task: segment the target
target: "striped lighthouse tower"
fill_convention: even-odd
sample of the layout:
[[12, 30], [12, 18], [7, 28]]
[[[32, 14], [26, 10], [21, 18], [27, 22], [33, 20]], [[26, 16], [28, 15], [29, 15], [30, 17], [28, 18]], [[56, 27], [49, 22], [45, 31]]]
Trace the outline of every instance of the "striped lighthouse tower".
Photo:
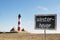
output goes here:
[[20, 25], [21, 22], [20, 21], [21, 15], [19, 13], [18, 18], [18, 31], [20, 31], [21, 30]]

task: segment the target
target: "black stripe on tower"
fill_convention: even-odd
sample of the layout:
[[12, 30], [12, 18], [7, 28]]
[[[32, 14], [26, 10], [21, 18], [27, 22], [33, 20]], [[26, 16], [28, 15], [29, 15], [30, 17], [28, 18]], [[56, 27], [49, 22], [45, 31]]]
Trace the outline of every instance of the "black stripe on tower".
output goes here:
[[18, 25], [20, 25], [20, 21], [18, 21]]
[[18, 18], [19, 20], [21, 16], [21, 15], [19, 13]]

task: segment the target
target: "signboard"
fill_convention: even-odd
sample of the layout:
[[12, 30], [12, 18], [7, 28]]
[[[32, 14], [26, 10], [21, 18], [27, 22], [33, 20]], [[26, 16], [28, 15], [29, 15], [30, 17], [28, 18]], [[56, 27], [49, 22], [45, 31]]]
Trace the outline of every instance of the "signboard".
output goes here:
[[55, 14], [46, 14], [44, 15], [35, 15], [35, 29], [56, 29], [57, 19], [57, 15]]

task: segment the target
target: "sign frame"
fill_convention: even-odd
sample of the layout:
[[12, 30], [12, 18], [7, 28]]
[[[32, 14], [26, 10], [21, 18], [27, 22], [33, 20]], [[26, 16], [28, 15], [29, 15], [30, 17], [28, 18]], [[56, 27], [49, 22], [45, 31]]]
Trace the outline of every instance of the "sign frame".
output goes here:
[[[53, 29], [50, 28], [50, 29], [49, 28], [45, 30], [48, 30], [56, 30], [57, 28], [57, 14], [37, 14], [39, 15], [35, 15], [34, 19], [35, 23], [35, 29], [39, 30], [40, 29], [42, 28], [36, 28], [36, 16], [54, 16], [55, 18], [55, 25]], [[46, 28], [41, 29], [44, 30]]]

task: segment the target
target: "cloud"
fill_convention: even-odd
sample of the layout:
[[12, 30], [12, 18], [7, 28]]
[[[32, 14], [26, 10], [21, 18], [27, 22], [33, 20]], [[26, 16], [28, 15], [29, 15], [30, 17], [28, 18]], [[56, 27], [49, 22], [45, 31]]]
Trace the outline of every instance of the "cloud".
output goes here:
[[57, 6], [46, 8], [48, 7], [38, 6], [37, 9], [38, 10], [41, 11], [39, 10], [43, 11], [47, 11], [47, 13], [60, 13], [60, 5], [55, 5]]
[[36, 7], [41, 10], [48, 11], [49, 9], [45, 7], [40, 6]]
[[58, 6], [53, 9], [53, 10], [57, 12], [58, 13], [60, 13], [60, 5]]

